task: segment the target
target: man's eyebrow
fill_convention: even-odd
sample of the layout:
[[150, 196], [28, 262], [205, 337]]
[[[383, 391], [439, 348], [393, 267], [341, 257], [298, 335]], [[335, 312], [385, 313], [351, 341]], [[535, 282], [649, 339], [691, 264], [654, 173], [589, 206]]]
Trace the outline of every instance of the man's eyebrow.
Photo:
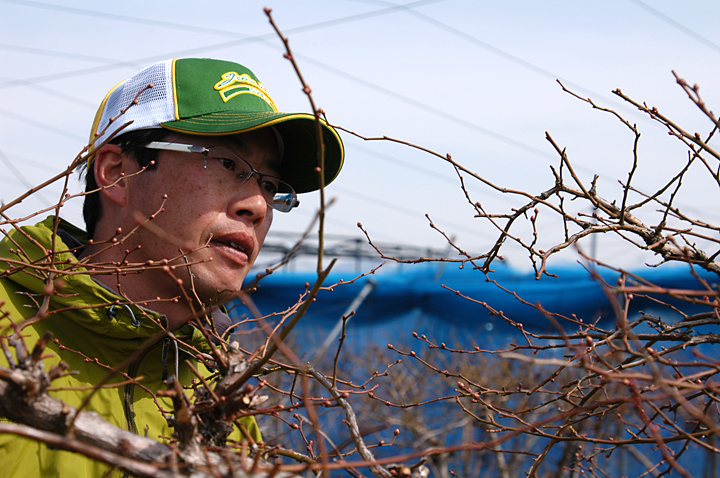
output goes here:
[[[263, 166], [271, 170], [273, 175], [280, 176], [282, 158], [277, 157], [269, 158], [265, 157], [267, 158], [263, 158]], [[234, 145], [240, 153], [240, 156], [246, 159], [246, 155], [250, 153], [251, 149], [245, 141], [240, 138], [234, 138]]]
[[282, 158], [278, 158], [276, 159], [272, 159], [265, 162], [265, 163], [269, 168], [270, 169], [280, 177], [281, 171]]
[[237, 147], [240, 151], [241, 153], [245, 153], [249, 152], [249, 148], [246, 142], [243, 140], [238, 136], [232, 138], [232, 144]]

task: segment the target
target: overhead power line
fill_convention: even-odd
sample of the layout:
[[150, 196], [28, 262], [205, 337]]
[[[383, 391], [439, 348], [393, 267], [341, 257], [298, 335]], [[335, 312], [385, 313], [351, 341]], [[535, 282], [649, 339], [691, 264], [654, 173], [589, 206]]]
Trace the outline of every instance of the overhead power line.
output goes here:
[[[6, 169], [10, 171], [23, 186], [29, 190], [33, 188], [34, 186], [4, 153], [4, 152], [0, 150], [0, 159], [4, 164]], [[47, 199], [40, 190], [34, 193], [46, 207], [52, 205]]]
[[[464, 32], [414, 10], [419, 6], [435, 2], [428, 0], [403, 5], [392, 5], [386, 8], [340, 18], [315, 23], [285, 30], [285, 34], [292, 35], [396, 12], [404, 12], [434, 26], [534, 73], [549, 79], [558, 78], [555, 74]], [[186, 54], [232, 47], [247, 43], [257, 42], [278, 49], [282, 47], [268, 40], [277, 36], [273, 33], [249, 37], [230, 31], [204, 28], [197, 25], [189, 25], [163, 21], [150, 20], [141, 18], [49, 4], [35, 1], [7, 0], [0, 0], [0, 2], [16, 4], [81, 15], [103, 18], [137, 24], [151, 24], [157, 27], [219, 35], [239, 39], [231, 41], [177, 52], [169, 56], [182, 56]], [[296, 57], [308, 63], [370, 89], [395, 99], [504, 143], [541, 157], [555, 159], [555, 155], [543, 150], [518, 141], [513, 138], [469, 122], [457, 116], [375, 84], [368, 84], [367, 80], [348, 73], [304, 55], [295, 52]], [[127, 67], [167, 58], [167, 54], [129, 61], [120, 61], [85, 55], [77, 55], [76, 59], [98, 62], [107, 64], [89, 68], [28, 79], [11, 80], [0, 84], [0, 88], [16, 85], [24, 85]], [[8, 48], [35, 54], [55, 54], [66, 57], [73, 56], [74, 54], [24, 47], [4, 46]], [[564, 80], [567, 85], [585, 91], [589, 90], [568, 80]], [[653, 10], [642, 2], [631, 0], [635, 3], [648, 9]], [[15, 117], [28, 123], [29, 118]], [[590, 91], [595, 97], [604, 97]], [[677, 24], [681, 28], [688, 31], [687, 27]], [[0, 111], [7, 116], [8, 112]]]
[[86, 138], [81, 135], [61, 129], [51, 124], [38, 121], [34, 119], [26, 117], [0, 108], [0, 114], [16, 121], [19, 121], [39, 128], [45, 131], [49, 131], [64, 136], [73, 140], [78, 140], [82, 142], [86, 142]]
[[693, 29], [687, 27], [645, 3], [639, 0], [628, 0], [632, 3], [645, 10], [654, 16], [676, 29], [717, 52], [720, 53], [720, 45], [717, 44], [699, 34]]
[[[29, 0], [0, 0], [0, 2], [20, 5], [72, 14], [101, 18], [130, 23], [197, 33], [234, 38], [245, 38], [249, 36], [241, 34], [236, 31], [208, 28], [195, 24], [184, 24], [156, 19], [148, 19], [139, 17], [59, 5]], [[417, 0], [417, 1], [402, 5], [391, 4], [385, 8], [362, 13], [336, 19], [327, 20], [309, 25], [288, 30], [285, 32], [296, 33], [302, 32], [307, 29], [311, 30], [383, 15], [404, 9], [445, 1], [446, 0]], [[272, 36], [276, 36], [273, 32]]]
[[151, 26], [198, 33], [204, 33], [222, 36], [229, 36], [236, 37], [241, 36], [236, 32], [225, 31], [212, 28], [207, 28], [197, 25], [191, 25], [165, 21], [160, 19], [147, 19], [139, 17], [112, 13], [73, 7], [29, 0], [0, 0], [0, 2], [71, 14], [106, 19], [128, 23]]
[[[555, 155], [516, 140], [510, 137], [475, 124], [422, 102], [375, 84], [370, 85], [365, 78], [358, 77], [302, 54], [295, 52], [296, 58], [375, 91], [467, 128], [475, 132], [541, 157], [548, 159], [555, 159]], [[245, 36], [241, 39], [169, 54], [157, 55], [127, 62], [117, 62], [106, 65], [98, 66], [26, 79], [11, 80], [0, 84], [0, 89], [16, 86], [25, 86], [37, 83], [97, 73], [113, 69], [125, 68], [130, 64], [145, 64], [164, 59], [170, 56], [183, 56], [204, 51], [233, 47], [246, 43], [256, 42], [279, 50], [283, 48], [279, 45], [269, 42], [269, 38], [277, 38], [275, 33], [249, 37]], [[285, 30], [285, 35], [290, 35], [401, 11], [407, 11], [413, 7], [435, 2], [438, 0], [426, 0], [403, 5], [393, 5], [386, 8], [298, 27]], [[0, 0], [0, 2], [20, 4], [41, 8], [58, 9], [69, 12], [94, 16], [105, 15], [99, 12], [67, 7], [61, 7], [34, 1]], [[169, 28], [173, 27], [185, 29], [187, 25], [162, 22], [161, 25]], [[240, 36], [236, 33], [218, 31], [224, 35]], [[121, 16], [124, 21], [132, 21], [135, 17]], [[145, 19], [137, 19], [139, 23], [144, 23]], [[108, 14], [111, 19], [117, 15]]]
[[[227, 37], [236, 38], [236, 40], [177, 51], [171, 54], [155, 55], [134, 60], [130, 63], [147, 64], [177, 56], [187, 56], [204, 52], [235, 47], [243, 44], [259, 42], [277, 38], [277, 34], [273, 32], [254, 36], [243, 35], [236, 32], [204, 28], [198, 26], [159, 21], [82, 9], [26, 0], [0, 0], [0, 3], [7, 3], [65, 12], [74, 14], [105, 18], [140, 24], [149, 24], [166, 28], [186, 31], [210, 33]], [[394, 13], [410, 6], [419, 6], [444, 0], [419, 0], [408, 5], [394, 6], [335, 19], [327, 20], [307, 25], [284, 30], [284, 35], [289, 35], [301, 33]], [[69, 78], [127, 67], [128, 62], [114, 62], [104, 66], [87, 68], [30, 78], [7, 81], [0, 84], [0, 89], [23, 86], [34, 83]]]
[[[422, 20], [518, 65], [544, 77], [554, 79], [559, 76], [466, 33], [436, 20], [415, 10], [418, 6], [433, 3], [439, 0], [424, 0], [401, 5], [392, 4], [386, 8], [288, 29], [284, 31], [284, 35], [291, 35], [356, 21], [396, 12], [408, 13]], [[465, 127], [475, 132], [546, 159], [556, 159], [555, 155], [547, 151], [528, 145], [508, 136], [473, 123], [410, 97], [380, 86], [376, 83], [368, 84], [367, 80], [346, 72], [302, 54], [294, 52], [295, 57], [324, 70], [370, 89], [454, 123]], [[100, 66], [26, 79], [21, 79], [0, 83], [0, 89], [100, 72], [106, 69], [125, 68], [129, 62], [117, 62], [104, 67]], [[34, 1], [12, 0], [0, 0], [0, 2], [12, 3], [85, 15], [98, 16], [130, 22], [145, 24], [148, 20], [140, 18], [48, 4]], [[256, 42], [279, 50], [284, 48], [267, 40], [277, 37], [274, 33], [249, 37], [245, 36], [238, 40], [172, 53], [168, 56], [183, 56], [204, 51], [234, 47], [246, 43]], [[568, 80], [563, 80], [569, 86], [614, 103], [618, 103]], [[185, 30], [194, 28], [193, 26], [168, 22], [158, 22], [156, 26]], [[130, 63], [144, 64], [164, 59], [169, 55], [157, 55], [135, 60]], [[239, 37], [238, 33], [219, 30], [213, 30], [217, 35]], [[196, 27], [194, 31], [204, 30]]]
[[[56, 58], [62, 58], [74, 60], [86, 61], [96, 63], [109, 64], [115, 64], [119, 62], [119, 60], [109, 59], [110, 58], [74, 53], [69, 53], [60, 51], [37, 48], [20, 45], [0, 44], [0, 49], [10, 51], [21, 53], [48, 56]], [[133, 67], [137, 66], [137, 63], [133, 62], [124, 62], [126, 66]], [[8, 0], [0, 0], [1, 3]]]

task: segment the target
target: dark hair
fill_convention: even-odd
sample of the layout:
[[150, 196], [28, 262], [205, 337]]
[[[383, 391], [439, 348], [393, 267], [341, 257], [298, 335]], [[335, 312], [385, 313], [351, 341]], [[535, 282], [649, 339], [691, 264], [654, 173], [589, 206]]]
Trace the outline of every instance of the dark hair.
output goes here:
[[[163, 140], [170, 133], [162, 128], [131, 131], [113, 138], [109, 143], [120, 146], [123, 154], [136, 160], [140, 167], [147, 167], [147, 170], [155, 170], [159, 151], [145, 148], [150, 142]], [[98, 187], [91, 164], [85, 171], [86, 190], [83, 207], [83, 214], [89, 239], [94, 237], [96, 225], [102, 214], [102, 210], [99, 191], [95, 191]], [[154, 160], [155, 164], [149, 164]]]

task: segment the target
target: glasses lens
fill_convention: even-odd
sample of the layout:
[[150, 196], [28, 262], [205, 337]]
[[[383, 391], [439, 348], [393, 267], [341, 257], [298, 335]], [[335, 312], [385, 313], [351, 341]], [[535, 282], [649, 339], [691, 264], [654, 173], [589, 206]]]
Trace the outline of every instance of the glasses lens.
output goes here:
[[294, 192], [290, 193], [279, 193], [274, 196], [273, 203], [270, 205], [275, 209], [282, 212], [287, 212], [291, 211], [293, 207], [299, 205], [299, 201], [297, 200]]
[[289, 184], [275, 177], [257, 172], [244, 160], [228, 149], [215, 147], [210, 149], [207, 155], [206, 167], [209, 172], [218, 178], [226, 182], [238, 184], [244, 184], [252, 175], [257, 180], [262, 194], [267, 204], [278, 211], [288, 212], [299, 203], [294, 190]]
[[230, 151], [224, 148], [211, 148], [207, 154], [206, 167], [210, 173], [224, 181], [232, 183], [238, 182], [240, 183], [245, 182], [251, 173], [251, 168], [246, 162]]

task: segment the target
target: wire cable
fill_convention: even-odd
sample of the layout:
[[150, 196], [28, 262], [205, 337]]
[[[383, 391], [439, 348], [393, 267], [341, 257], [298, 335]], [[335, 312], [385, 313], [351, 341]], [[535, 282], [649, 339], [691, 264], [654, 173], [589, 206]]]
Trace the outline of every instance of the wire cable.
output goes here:
[[699, 34], [694, 30], [687, 27], [645, 3], [639, 0], [627, 0], [651, 14], [674, 28], [682, 32], [688, 36], [710, 48], [716, 52], [720, 53], [720, 46]]

